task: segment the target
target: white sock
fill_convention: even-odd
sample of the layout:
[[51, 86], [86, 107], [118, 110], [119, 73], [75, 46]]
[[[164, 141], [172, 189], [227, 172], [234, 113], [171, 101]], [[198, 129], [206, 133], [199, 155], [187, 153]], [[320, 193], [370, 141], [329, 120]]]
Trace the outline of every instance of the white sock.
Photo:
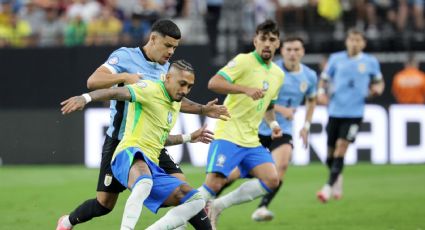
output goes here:
[[205, 188], [205, 185], [203, 185], [197, 189], [205, 201], [207, 201], [214, 198], [215, 194], [211, 194], [210, 191]]
[[187, 224], [185, 221], [185, 224], [178, 227], [173, 230], [185, 230], [187, 228]]
[[151, 191], [153, 182], [151, 178], [143, 178], [135, 184], [130, 195], [127, 200], [125, 207], [120, 230], [133, 230], [141, 214], [144, 200], [148, 197]]
[[239, 204], [251, 201], [255, 199], [260, 196], [265, 195], [267, 192], [258, 179], [254, 179], [246, 182], [242, 184], [236, 189], [226, 195], [214, 200], [214, 206], [222, 210], [229, 207], [233, 205]]
[[183, 225], [191, 218], [198, 213], [205, 206], [205, 202], [199, 193], [195, 193], [193, 196], [184, 203], [177, 206], [171, 209], [161, 218], [153, 224], [146, 229], [149, 230], [163, 230], [174, 229], [179, 227]]
[[61, 222], [62, 226], [69, 228], [71, 228], [74, 226], [70, 223], [69, 216], [70, 215], [66, 215], [62, 220]]

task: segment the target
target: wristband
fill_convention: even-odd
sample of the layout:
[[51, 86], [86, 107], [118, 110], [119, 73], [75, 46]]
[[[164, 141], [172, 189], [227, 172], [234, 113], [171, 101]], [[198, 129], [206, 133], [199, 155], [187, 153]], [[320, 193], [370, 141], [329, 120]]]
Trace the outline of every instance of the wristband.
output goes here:
[[273, 129], [277, 127], [280, 127], [279, 123], [275, 120], [273, 121], [269, 124], [269, 126], [272, 130]]
[[87, 93], [82, 94], [83, 98], [84, 97], [86, 104], [92, 101], [92, 100], [91, 96]]
[[311, 124], [309, 121], [305, 121], [303, 128], [307, 131], [309, 131]]
[[192, 140], [191, 135], [192, 134], [182, 134], [182, 139], [184, 144], [185, 143], [190, 142]]
[[323, 88], [319, 88], [317, 92], [318, 96], [319, 95], [325, 94], [325, 89]]

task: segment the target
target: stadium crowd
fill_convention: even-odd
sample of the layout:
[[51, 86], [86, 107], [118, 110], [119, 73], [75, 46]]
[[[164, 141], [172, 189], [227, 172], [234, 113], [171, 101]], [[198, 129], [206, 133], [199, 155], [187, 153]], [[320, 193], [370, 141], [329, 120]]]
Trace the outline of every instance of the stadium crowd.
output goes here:
[[412, 46], [425, 41], [424, 4], [424, 0], [232, 0], [67, 0], [0, 0], [0, 47], [25, 47], [121, 45], [134, 45], [146, 40], [152, 22], [160, 18], [173, 18], [182, 30], [191, 31], [190, 35], [183, 38], [184, 43], [211, 44], [213, 57], [217, 54], [216, 45], [221, 46], [233, 36], [240, 51], [241, 46], [251, 44], [251, 38], [254, 32], [255, 25], [267, 18], [274, 18], [278, 22], [282, 33], [293, 34], [303, 37], [310, 51], [317, 52], [329, 52], [324, 44], [330, 44], [329, 40], [339, 44], [344, 38], [345, 31], [353, 26], [364, 32], [370, 42], [368, 46], [372, 50], [407, 50]]

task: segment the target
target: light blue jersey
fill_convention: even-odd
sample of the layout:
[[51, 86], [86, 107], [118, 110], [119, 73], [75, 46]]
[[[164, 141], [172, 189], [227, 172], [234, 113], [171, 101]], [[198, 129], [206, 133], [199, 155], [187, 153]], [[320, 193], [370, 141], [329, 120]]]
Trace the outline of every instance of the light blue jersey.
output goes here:
[[370, 82], [382, 80], [382, 75], [379, 64], [376, 58], [363, 52], [354, 57], [349, 57], [347, 51], [343, 51], [332, 54], [325, 69], [321, 75], [322, 79], [326, 80], [330, 83], [329, 92], [330, 100], [328, 108], [329, 117], [344, 118], [359, 118], [363, 117], [366, 96], [368, 96]]
[[[108, 59], [103, 65], [109, 69], [113, 73], [121, 73], [125, 72], [133, 74], [141, 74], [143, 80], [159, 80], [165, 76], [169, 68], [169, 62], [163, 65], [149, 60], [139, 47], [133, 48], [127, 48], [123, 47], [116, 50], [110, 55]], [[125, 127], [125, 121], [127, 110], [128, 102], [126, 102], [111, 100], [110, 105], [110, 124], [106, 135], [116, 139], [121, 140], [123, 136]], [[121, 84], [117, 86], [124, 86]]]
[[[284, 63], [282, 59], [275, 62], [285, 73], [285, 80], [279, 92], [278, 98], [275, 104], [290, 108], [295, 108], [301, 105], [302, 102], [305, 97], [310, 98], [316, 97], [317, 92], [316, 88], [317, 82], [317, 76], [316, 72], [305, 65], [300, 63], [300, 70], [297, 72], [291, 72], [284, 67]], [[282, 130], [283, 134], [292, 135], [292, 121], [287, 120], [283, 115], [279, 113], [275, 113], [277, 120]], [[259, 133], [260, 135], [269, 136], [273, 133], [267, 124], [264, 120], [260, 123]]]

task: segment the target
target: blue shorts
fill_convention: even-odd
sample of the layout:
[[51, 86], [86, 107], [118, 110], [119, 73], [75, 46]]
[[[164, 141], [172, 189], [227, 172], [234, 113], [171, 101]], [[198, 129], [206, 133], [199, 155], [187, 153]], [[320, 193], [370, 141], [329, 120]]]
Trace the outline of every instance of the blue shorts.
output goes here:
[[254, 168], [259, 165], [266, 163], [274, 163], [274, 162], [269, 151], [261, 145], [257, 147], [247, 148], [249, 147], [242, 147], [233, 143], [229, 141], [223, 140], [214, 140], [210, 145], [208, 155], [207, 167], [206, 172], [209, 173], [220, 173], [227, 177], [229, 176], [232, 170], [236, 167], [238, 167], [241, 173], [241, 178], [250, 177], [249, 172]]
[[[144, 159], [149, 168], [151, 172], [151, 176], [153, 182], [153, 186], [151, 191], [144, 203], [145, 206], [154, 213], [157, 213], [158, 210], [165, 201], [173, 192], [176, 188], [185, 183], [177, 178], [169, 175], [162, 169], [158, 165], [153, 162], [138, 148], [131, 147], [125, 149], [117, 154], [117, 155], [111, 164], [112, 171], [115, 178], [124, 186], [128, 188], [128, 177], [130, 168], [134, 159], [136, 158], [140, 159]], [[146, 175], [147, 178], [150, 178], [150, 175]]]

